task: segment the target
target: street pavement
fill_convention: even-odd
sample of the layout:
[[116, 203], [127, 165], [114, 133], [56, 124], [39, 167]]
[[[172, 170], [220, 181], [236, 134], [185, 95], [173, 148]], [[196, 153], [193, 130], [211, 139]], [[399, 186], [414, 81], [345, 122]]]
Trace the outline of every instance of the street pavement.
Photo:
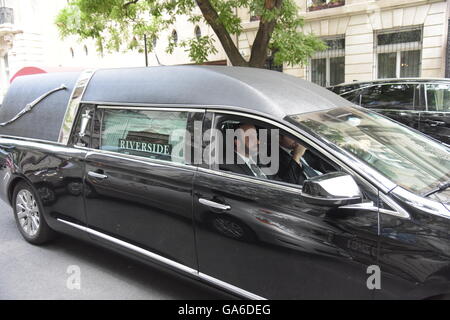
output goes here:
[[[53, 242], [44, 246], [33, 246], [24, 240], [17, 229], [11, 208], [7, 204], [0, 200], [0, 299], [96, 299], [134, 299], [138, 300], [181, 299], [230, 299], [231, 297], [218, 290], [170, 272], [132, 260], [121, 255], [67, 236], [60, 236]], [[80, 271], [80, 289], [73, 285], [71, 278], [74, 267]]]

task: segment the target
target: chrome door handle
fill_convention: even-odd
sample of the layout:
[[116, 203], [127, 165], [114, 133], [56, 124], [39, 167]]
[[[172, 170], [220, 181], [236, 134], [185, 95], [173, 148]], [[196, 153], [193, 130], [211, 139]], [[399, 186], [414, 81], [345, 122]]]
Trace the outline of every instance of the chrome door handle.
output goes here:
[[212, 201], [206, 199], [200, 198], [199, 201], [202, 204], [206, 206], [208, 206], [216, 209], [225, 210], [230, 210], [231, 208], [231, 206], [222, 204]]
[[88, 176], [90, 176], [90, 177], [98, 179], [103, 180], [108, 178], [108, 176], [106, 175], [91, 171], [88, 172]]

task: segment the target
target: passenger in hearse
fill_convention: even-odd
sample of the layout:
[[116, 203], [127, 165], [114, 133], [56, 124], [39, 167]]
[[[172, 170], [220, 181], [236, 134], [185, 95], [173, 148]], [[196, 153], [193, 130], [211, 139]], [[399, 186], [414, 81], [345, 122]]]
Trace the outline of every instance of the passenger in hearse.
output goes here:
[[279, 161], [277, 173], [272, 175], [266, 175], [264, 171], [264, 166], [259, 163], [260, 142], [258, 134], [258, 129], [254, 124], [248, 123], [238, 123], [233, 130], [242, 130], [243, 135], [237, 135], [234, 140], [234, 154], [233, 163], [227, 163], [226, 159], [227, 145], [224, 149], [224, 155], [222, 163], [219, 167], [222, 170], [262, 178], [281, 181], [298, 185], [302, 185], [305, 180], [314, 176], [321, 175], [321, 172], [311, 167], [310, 163], [315, 167], [322, 168], [323, 166], [319, 160], [301, 144], [287, 135], [281, 135], [279, 141], [278, 156], [271, 155], [273, 160]]
[[[299, 185], [303, 185], [304, 181], [315, 176], [323, 174], [311, 167], [305, 158], [305, 153], [307, 152], [307, 148], [287, 135], [281, 135], [279, 139], [279, 169], [277, 177], [280, 180], [285, 182]], [[308, 154], [310, 159], [311, 155]]]
[[[268, 178], [258, 164], [259, 141], [256, 126], [249, 123], [241, 123], [235, 130], [242, 130], [243, 135], [238, 135], [234, 140], [234, 148], [233, 163], [227, 163], [226, 152], [224, 154], [224, 162], [218, 167], [222, 170], [262, 178]], [[226, 145], [224, 150], [228, 151]]]

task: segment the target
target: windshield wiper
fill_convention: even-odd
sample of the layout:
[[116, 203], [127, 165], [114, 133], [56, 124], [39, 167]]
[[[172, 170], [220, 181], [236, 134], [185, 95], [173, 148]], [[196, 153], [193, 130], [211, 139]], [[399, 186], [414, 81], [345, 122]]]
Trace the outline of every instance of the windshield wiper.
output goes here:
[[436, 188], [424, 194], [424, 197], [427, 197], [438, 192], [444, 191], [445, 190], [450, 187], [450, 180], [446, 182], [441, 184]]

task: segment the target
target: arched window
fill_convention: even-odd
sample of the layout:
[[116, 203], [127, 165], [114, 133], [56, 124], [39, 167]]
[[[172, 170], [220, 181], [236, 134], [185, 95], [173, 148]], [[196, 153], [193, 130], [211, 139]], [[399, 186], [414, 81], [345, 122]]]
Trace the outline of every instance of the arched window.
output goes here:
[[172, 40], [176, 45], [178, 41], [178, 35], [176, 30], [173, 30], [172, 33], [171, 38], [172, 36]]
[[195, 36], [198, 40], [202, 35], [201, 34], [201, 30], [199, 26], [196, 26], [194, 30]]

